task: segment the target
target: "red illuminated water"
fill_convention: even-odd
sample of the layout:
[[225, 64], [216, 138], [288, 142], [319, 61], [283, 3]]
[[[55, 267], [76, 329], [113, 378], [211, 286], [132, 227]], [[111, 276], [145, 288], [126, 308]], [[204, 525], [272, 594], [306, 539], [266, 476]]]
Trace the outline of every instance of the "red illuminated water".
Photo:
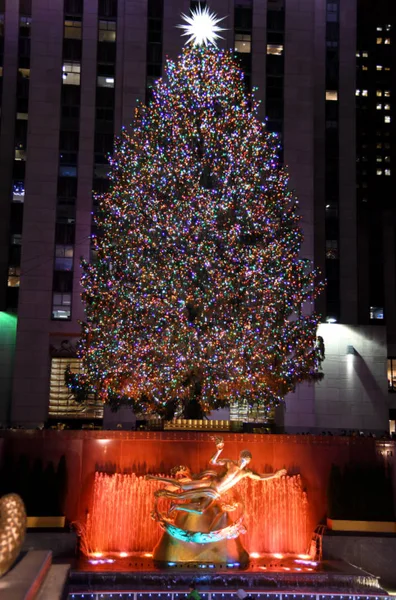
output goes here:
[[[158, 483], [133, 474], [113, 474], [95, 473], [93, 500], [86, 523], [82, 528], [82, 549], [84, 553], [90, 555], [151, 552], [161, 536], [162, 531], [157, 523], [150, 518], [154, 500], [154, 492], [158, 487]], [[244, 523], [248, 533], [241, 538], [248, 553], [268, 553], [297, 554], [306, 553], [310, 543], [311, 533], [308, 526], [308, 507], [306, 494], [303, 489], [300, 476], [288, 476], [266, 482], [244, 479], [238, 486], [238, 493], [245, 505], [245, 514]]]

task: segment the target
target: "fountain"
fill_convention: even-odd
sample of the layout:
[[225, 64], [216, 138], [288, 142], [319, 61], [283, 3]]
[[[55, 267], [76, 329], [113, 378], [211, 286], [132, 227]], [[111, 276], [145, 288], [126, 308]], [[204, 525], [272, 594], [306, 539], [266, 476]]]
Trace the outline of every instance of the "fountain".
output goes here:
[[[132, 474], [108, 474], [97, 472], [94, 479], [93, 499], [85, 525], [81, 529], [81, 547], [84, 554], [89, 557], [114, 556], [128, 556], [151, 553], [157, 548], [156, 560], [160, 562], [174, 562], [168, 555], [169, 538], [176, 538], [178, 551], [189, 542], [183, 541], [185, 531], [193, 530], [199, 533], [202, 516], [183, 510], [177, 510], [178, 499], [172, 498], [172, 489], [177, 489], [181, 481], [186, 487], [186, 473], [178, 479], [169, 479], [164, 476], [156, 475], [146, 478]], [[224, 496], [207, 508], [217, 514], [205, 515], [202, 532], [212, 533], [208, 523], [217, 522], [216, 531], [227, 528], [212, 544], [224, 543], [232, 554], [222, 557], [223, 562], [229, 560], [246, 563], [247, 557], [238, 538], [239, 533], [245, 528], [244, 545], [248, 554], [306, 554], [309, 547], [312, 533], [309, 529], [307, 497], [300, 476], [288, 476], [283, 474], [275, 478], [274, 474], [252, 478], [244, 475], [238, 482], [238, 495]], [[203, 474], [204, 479], [191, 479], [201, 484], [196, 498], [205, 498], [205, 494], [214, 472], [208, 471]], [[236, 518], [232, 522], [224, 505], [228, 501], [228, 508], [236, 508]], [[173, 511], [174, 518], [167, 516], [173, 499], [174, 504]], [[157, 499], [156, 506], [153, 512], [152, 498], [156, 495]], [[206, 558], [209, 563], [216, 557], [212, 554]], [[194, 560], [191, 552], [187, 560]], [[154, 512], [154, 520], [149, 517]], [[163, 534], [158, 524], [165, 530]], [[175, 492], [181, 500], [180, 493]]]

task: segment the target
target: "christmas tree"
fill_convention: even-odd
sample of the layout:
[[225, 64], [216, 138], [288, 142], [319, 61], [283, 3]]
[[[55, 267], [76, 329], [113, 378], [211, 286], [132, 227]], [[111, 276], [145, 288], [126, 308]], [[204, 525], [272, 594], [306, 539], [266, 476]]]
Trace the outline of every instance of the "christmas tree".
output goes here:
[[80, 347], [82, 374], [67, 381], [77, 394], [84, 388], [97, 392], [104, 402], [116, 406], [129, 403], [136, 411], [171, 417], [176, 413], [196, 417], [233, 402], [247, 402], [273, 408], [301, 381], [320, 379], [319, 358], [315, 345], [318, 316], [306, 309], [321, 288], [310, 262], [299, 257], [302, 240], [296, 199], [289, 189], [287, 172], [278, 165], [279, 140], [257, 119], [257, 102], [245, 89], [243, 75], [230, 53], [218, 49], [204, 37], [204, 45], [193, 34], [177, 64], [168, 60], [165, 79], [156, 83], [150, 105], [138, 107], [131, 132], [123, 131], [111, 160], [111, 187], [101, 199], [97, 222], [100, 233], [96, 239], [97, 263], [83, 263], [82, 281], [86, 315]]

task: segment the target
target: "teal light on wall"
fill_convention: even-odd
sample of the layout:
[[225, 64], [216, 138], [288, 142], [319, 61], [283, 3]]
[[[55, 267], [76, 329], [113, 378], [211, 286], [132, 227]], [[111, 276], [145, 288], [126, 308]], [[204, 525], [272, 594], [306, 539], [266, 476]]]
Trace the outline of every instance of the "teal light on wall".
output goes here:
[[17, 320], [17, 316], [14, 314], [0, 311], [0, 376], [2, 383], [0, 390], [0, 424], [6, 424], [9, 422], [12, 391], [12, 383], [14, 359], [16, 340]]
[[3, 332], [3, 328], [12, 329], [16, 331], [17, 323], [17, 316], [14, 314], [12, 314], [0, 311], [0, 336]]

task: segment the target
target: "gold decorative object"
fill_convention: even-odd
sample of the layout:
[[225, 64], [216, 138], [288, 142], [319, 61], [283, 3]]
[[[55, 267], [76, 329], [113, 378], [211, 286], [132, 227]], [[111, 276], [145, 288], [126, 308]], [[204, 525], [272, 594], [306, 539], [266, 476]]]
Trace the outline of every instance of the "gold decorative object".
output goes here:
[[4, 496], [0, 500], [0, 577], [6, 573], [12, 566], [19, 554], [24, 540], [26, 529], [26, 513], [23, 501], [17, 494], [9, 494]]
[[[159, 523], [164, 533], [153, 554], [154, 561], [163, 564], [171, 564], [185, 562], [218, 563], [230, 563], [241, 566], [248, 564], [248, 555], [239, 539], [239, 534], [246, 531], [243, 525], [243, 505], [239, 498], [229, 492], [245, 477], [258, 480], [266, 480], [280, 477], [287, 474], [285, 470], [270, 474], [261, 475], [247, 468], [252, 456], [248, 450], [242, 450], [238, 461], [220, 457], [224, 447], [223, 437], [213, 437], [217, 449], [209, 464], [217, 469], [206, 470], [197, 475], [192, 475], [188, 467], [181, 466], [172, 470], [173, 478], [169, 478], [147, 475], [147, 479], [153, 479], [165, 483], [165, 487], [156, 491], [154, 509], [151, 517]], [[160, 499], [171, 500], [167, 512], [160, 510], [158, 506]], [[237, 510], [239, 514], [233, 522], [228, 514]]]

